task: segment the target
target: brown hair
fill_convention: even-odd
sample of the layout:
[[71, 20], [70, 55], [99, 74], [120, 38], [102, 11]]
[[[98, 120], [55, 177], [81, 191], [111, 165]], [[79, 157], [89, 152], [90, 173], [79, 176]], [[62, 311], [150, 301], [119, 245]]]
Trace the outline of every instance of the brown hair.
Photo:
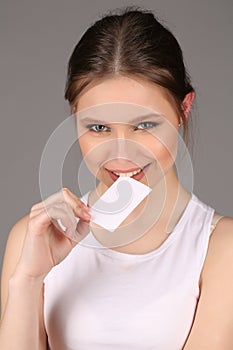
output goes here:
[[171, 32], [157, 20], [152, 12], [135, 6], [128, 7], [109, 12], [87, 29], [74, 49], [68, 63], [68, 71], [64, 98], [69, 101], [71, 107], [74, 106], [77, 99], [82, 90], [89, 84], [95, 80], [105, 78], [113, 77], [117, 75], [128, 76], [137, 76], [148, 80], [165, 88], [173, 99], [178, 112], [180, 121], [183, 123], [183, 139], [188, 147], [188, 124], [190, 117], [187, 119], [184, 114], [182, 107], [182, 103], [186, 95], [194, 90], [190, 83], [190, 79], [185, 67], [183, 60], [183, 54], [178, 42]]

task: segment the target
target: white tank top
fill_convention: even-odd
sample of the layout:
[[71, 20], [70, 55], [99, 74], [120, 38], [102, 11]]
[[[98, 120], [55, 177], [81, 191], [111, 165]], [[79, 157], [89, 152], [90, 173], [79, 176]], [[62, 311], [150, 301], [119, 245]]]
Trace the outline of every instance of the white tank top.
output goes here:
[[[54, 267], [45, 278], [44, 305], [44, 318], [49, 344], [51, 350], [181, 350], [190, 331], [199, 295], [199, 279], [207, 251], [211, 228], [214, 209], [201, 201], [195, 194], [191, 193], [191, 198], [177, 224], [166, 240], [156, 249], [149, 253], [138, 255], [122, 253], [106, 248], [96, 241], [95, 247], [89, 243], [96, 238], [90, 233], [79, 243], [61, 263]], [[81, 199], [87, 204], [88, 193]]]

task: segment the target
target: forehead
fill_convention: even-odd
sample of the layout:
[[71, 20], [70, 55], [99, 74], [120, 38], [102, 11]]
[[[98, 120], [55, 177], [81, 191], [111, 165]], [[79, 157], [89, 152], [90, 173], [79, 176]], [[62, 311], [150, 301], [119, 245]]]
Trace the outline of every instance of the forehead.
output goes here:
[[127, 123], [138, 122], [142, 120], [150, 119], [157, 120], [165, 117], [157, 111], [147, 107], [131, 103], [119, 102], [109, 102], [111, 103], [106, 103], [92, 106], [77, 112], [76, 115], [78, 119], [77, 120], [82, 123], [118, 123], [122, 122]]
[[[174, 105], [171, 98], [165, 89], [153, 83], [141, 78], [135, 77], [118, 76], [118, 77], [111, 78], [94, 81], [85, 88], [80, 94], [76, 104], [75, 109], [79, 116], [80, 117], [90, 117], [90, 113], [96, 112], [99, 118], [103, 119], [103, 114], [109, 118], [113, 118], [116, 122], [120, 112], [124, 117], [132, 118], [137, 117], [139, 113], [145, 114], [146, 113], [155, 113], [159, 115], [163, 115], [168, 117], [176, 114]], [[110, 111], [112, 116], [110, 117]]]

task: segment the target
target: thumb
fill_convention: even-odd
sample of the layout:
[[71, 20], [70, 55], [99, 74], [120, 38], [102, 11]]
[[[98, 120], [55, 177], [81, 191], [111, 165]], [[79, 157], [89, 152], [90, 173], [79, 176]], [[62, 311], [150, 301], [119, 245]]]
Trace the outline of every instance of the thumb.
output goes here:
[[87, 236], [90, 231], [90, 226], [89, 222], [84, 221], [80, 219], [79, 220], [77, 224], [76, 229], [72, 238], [72, 240], [73, 240], [78, 243], [79, 242]]

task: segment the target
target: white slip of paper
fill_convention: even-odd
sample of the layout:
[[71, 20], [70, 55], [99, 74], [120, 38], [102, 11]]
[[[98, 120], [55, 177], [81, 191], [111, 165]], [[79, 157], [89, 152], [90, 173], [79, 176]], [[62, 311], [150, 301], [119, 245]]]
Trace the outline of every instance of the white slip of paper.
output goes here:
[[129, 177], [119, 177], [107, 190], [94, 204], [90, 209], [91, 217], [91, 221], [111, 232], [113, 232], [137, 206], [151, 191], [151, 188], [145, 185], [140, 182]]

